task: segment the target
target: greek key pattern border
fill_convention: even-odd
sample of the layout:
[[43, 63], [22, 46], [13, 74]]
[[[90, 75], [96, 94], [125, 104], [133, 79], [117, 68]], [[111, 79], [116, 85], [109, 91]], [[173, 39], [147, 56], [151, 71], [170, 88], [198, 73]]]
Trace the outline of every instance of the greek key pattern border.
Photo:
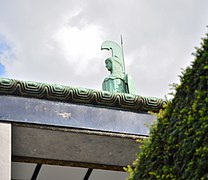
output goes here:
[[44, 99], [48, 100], [64, 102], [72, 103], [87, 104], [102, 106], [119, 108], [132, 111], [151, 111], [156, 112], [160, 110], [166, 102], [165, 100], [157, 98], [142, 97], [142, 96], [128, 94], [120, 93], [112, 93], [105, 91], [99, 91], [90, 89], [82, 88], [77, 88], [55, 84], [48, 84], [29, 81], [21, 81], [12, 79], [4, 78], [0, 78], [0, 95], [8, 95], [25, 97], [32, 98]]

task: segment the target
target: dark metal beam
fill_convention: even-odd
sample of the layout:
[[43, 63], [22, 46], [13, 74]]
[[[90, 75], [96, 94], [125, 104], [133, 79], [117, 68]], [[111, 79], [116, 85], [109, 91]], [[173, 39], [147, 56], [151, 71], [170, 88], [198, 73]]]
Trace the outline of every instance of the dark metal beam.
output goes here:
[[93, 170], [92, 168], [89, 168], [83, 180], [88, 180]]
[[31, 180], [36, 180], [40, 171], [40, 170], [42, 166], [42, 164], [37, 164], [33, 174]]

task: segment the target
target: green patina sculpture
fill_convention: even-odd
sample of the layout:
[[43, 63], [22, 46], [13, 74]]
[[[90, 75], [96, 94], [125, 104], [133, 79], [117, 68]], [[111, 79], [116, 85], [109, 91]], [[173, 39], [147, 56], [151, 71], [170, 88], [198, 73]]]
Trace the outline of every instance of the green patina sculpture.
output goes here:
[[112, 57], [106, 59], [105, 62], [106, 68], [110, 71], [110, 75], [104, 79], [102, 86], [102, 89], [105, 91], [123, 93], [135, 94], [135, 90], [134, 85], [129, 75], [125, 73], [125, 68], [123, 52], [123, 48], [118, 45], [117, 43], [110, 41], [106, 41], [102, 43], [101, 50], [105, 49], [106, 50], [111, 50], [112, 52]]

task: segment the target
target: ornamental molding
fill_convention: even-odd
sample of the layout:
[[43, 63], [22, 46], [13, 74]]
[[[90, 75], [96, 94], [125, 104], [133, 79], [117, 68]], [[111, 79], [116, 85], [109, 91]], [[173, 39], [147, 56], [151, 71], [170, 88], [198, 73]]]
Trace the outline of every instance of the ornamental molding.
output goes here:
[[61, 85], [55, 84], [50, 84], [28, 81], [23, 81], [12, 79], [4, 78], [0, 78], [0, 95], [5, 95], [18, 96], [30, 98], [47, 99], [45, 100], [58, 101], [68, 103], [73, 103], [85, 105], [101, 106], [106, 107], [126, 110], [139, 112], [143, 111], [145, 112], [149, 111], [158, 112], [163, 106], [163, 105], [167, 103], [165, 100], [159, 98], [149, 97], [143, 97], [138, 95], [134, 95], [123, 93], [112, 93], [105, 91], [101, 91], [83, 88], [76, 88], [68, 86]]

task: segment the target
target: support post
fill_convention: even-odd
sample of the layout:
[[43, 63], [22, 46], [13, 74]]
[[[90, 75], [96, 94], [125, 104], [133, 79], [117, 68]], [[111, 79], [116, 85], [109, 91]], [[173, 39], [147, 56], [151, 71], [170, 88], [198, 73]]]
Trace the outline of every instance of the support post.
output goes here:
[[88, 180], [93, 170], [92, 168], [89, 168], [83, 180]]
[[5, 180], [10, 180], [11, 178], [11, 123], [4, 123], [0, 122], [0, 179]]

